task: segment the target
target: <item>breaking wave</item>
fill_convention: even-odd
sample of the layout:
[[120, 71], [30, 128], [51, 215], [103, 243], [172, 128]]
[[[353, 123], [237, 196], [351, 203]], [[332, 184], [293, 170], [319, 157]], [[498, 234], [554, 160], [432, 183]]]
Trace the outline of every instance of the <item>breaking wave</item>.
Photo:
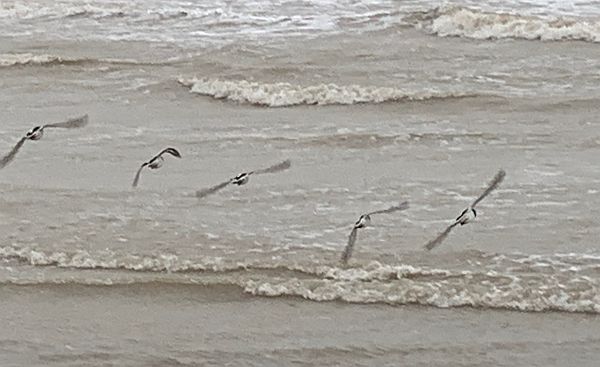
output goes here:
[[453, 36], [477, 39], [499, 39], [508, 38], [549, 41], [573, 40], [600, 43], [600, 19], [594, 18], [554, 17], [543, 17], [505, 13], [496, 13], [461, 7], [449, 7], [447, 8], [439, 8], [422, 14], [414, 19], [423, 20], [419, 24], [432, 33], [442, 37]]
[[92, 269], [120, 270], [154, 272], [167, 272], [212, 271], [216, 272], [223, 271], [229, 271], [248, 266], [243, 264], [227, 264], [220, 258], [206, 258], [199, 261], [180, 261], [176, 255], [168, 254], [162, 254], [158, 256], [128, 255], [122, 256], [109, 252], [92, 255], [86, 251], [81, 250], [71, 253], [58, 251], [49, 253], [33, 249], [8, 246], [9, 247], [0, 247], [0, 260], [13, 260], [34, 266], [55, 266], [61, 268]]
[[41, 55], [37, 55], [26, 53], [20, 54], [0, 54], [0, 67], [20, 66], [31, 65], [47, 65], [66, 64], [79, 62], [83, 62], [84, 60], [65, 59], [59, 56], [43, 54]]
[[195, 79], [179, 79], [179, 83], [189, 88], [192, 93], [239, 103], [246, 103], [254, 105], [272, 107], [280, 107], [300, 105], [332, 105], [336, 104], [347, 105], [365, 103], [378, 103], [404, 101], [419, 101], [435, 99], [445, 99], [475, 97], [475, 94], [458, 91], [442, 91], [434, 89], [428, 89], [420, 91], [416, 91], [387, 87], [368, 87], [356, 85], [350, 85], [322, 84], [305, 86], [295, 85], [288, 83], [262, 83], [243, 80]]
[[[170, 2], [162, 1], [149, 8], [144, 1], [90, 1], [82, 2], [5, 0], [0, 6], [0, 19], [27, 23], [32, 22], [59, 22], [71, 25], [70, 29], [80, 30], [80, 24], [95, 28], [86, 35], [103, 39], [181, 42], [188, 46], [200, 37], [205, 43], [207, 38], [221, 35], [228, 40], [241, 36], [267, 34], [277, 37], [281, 35], [289, 36], [312, 32], [333, 33], [352, 31], [377, 30], [415, 25], [441, 36], [456, 36], [480, 39], [512, 38], [550, 40], [578, 40], [592, 42], [600, 42], [600, 24], [597, 7], [593, 2], [576, 4], [570, 12], [563, 9], [552, 16], [543, 16], [496, 12], [457, 6], [447, 6], [419, 12], [414, 11], [422, 8], [411, 3], [360, 1], [355, 2], [315, 1], [290, 7], [267, 1], [251, 2], [235, 2], [227, 6], [220, 2]], [[80, 32], [65, 31], [65, 27], [60, 27], [60, 37], [82, 37]], [[523, 13], [538, 10], [521, 3]], [[551, 4], [545, 11], [552, 12]], [[15, 35], [23, 33], [20, 28]]]
[[532, 255], [489, 255], [477, 257], [486, 261], [481, 268], [444, 269], [406, 264], [385, 264], [376, 261], [344, 269], [328, 263], [265, 262], [261, 260], [241, 262], [219, 258], [182, 259], [173, 254], [161, 254], [157, 256], [123, 255], [108, 252], [93, 254], [81, 250], [72, 253], [38, 251], [31, 248], [0, 247], [0, 284], [80, 284], [107, 285], [147, 283], [235, 286], [252, 295], [269, 297], [292, 296], [314, 301], [337, 301], [355, 303], [381, 303], [395, 305], [412, 304], [444, 308], [453, 307], [468, 307], [516, 310], [533, 312], [552, 311], [600, 313], [600, 256], [580, 254]]
[[97, 2], [94, 4], [87, 3], [79, 4], [66, 4], [63, 2], [48, 3], [46, 7], [39, 4], [24, 2], [12, 5], [8, 4], [2, 8], [0, 5], [0, 19], [4, 18], [11, 19], [26, 19], [31, 20], [39, 18], [89, 18], [99, 20], [105, 18], [162, 19], [177, 18], [191, 16], [201, 17], [212, 13], [207, 11], [197, 10], [194, 7], [184, 8], [178, 6], [162, 8], [155, 8], [149, 9], [133, 2], [121, 1], [123, 2]]
[[10, 53], [8, 54], [0, 54], [0, 67], [29, 66], [42, 66], [65, 65], [76, 65], [99, 64], [132, 65], [164, 65], [169, 63], [172, 61], [162, 62], [145, 62], [129, 59], [112, 59], [76, 58], [64, 57], [55, 55], [45, 54], [17, 53]]

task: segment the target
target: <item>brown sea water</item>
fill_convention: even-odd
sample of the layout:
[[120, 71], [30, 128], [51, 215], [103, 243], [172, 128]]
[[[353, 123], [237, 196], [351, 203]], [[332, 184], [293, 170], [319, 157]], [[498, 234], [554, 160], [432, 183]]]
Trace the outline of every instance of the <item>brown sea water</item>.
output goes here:
[[[3, 155], [33, 126], [89, 113], [89, 125], [79, 130], [48, 129], [41, 141], [27, 141], [12, 163], [0, 171], [0, 306], [1, 310], [0, 364], [4, 366], [349, 365], [596, 365], [598, 317], [600, 310], [600, 199], [599, 44], [599, 23], [595, 2], [563, 5], [551, 2], [492, 4], [457, 3], [447, 6], [426, 2], [286, 2], [278, 8], [265, 3], [128, 2], [8, 2], [0, 4], [0, 107], [0, 144]], [[422, 246], [446, 227], [480, 192], [500, 167], [508, 173], [500, 188], [478, 205], [476, 222], [455, 229], [437, 250], [425, 253]], [[354, 221], [366, 212], [385, 208], [408, 199], [409, 210], [373, 217], [372, 227], [359, 231], [354, 257], [344, 269], [338, 262]], [[252, 176], [247, 186], [230, 186], [203, 200], [193, 194], [243, 172], [266, 167], [290, 158], [291, 168], [280, 173]], [[163, 168], [143, 171], [138, 189], [130, 186], [139, 165], [167, 146], [177, 147], [184, 158], [167, 157]]]

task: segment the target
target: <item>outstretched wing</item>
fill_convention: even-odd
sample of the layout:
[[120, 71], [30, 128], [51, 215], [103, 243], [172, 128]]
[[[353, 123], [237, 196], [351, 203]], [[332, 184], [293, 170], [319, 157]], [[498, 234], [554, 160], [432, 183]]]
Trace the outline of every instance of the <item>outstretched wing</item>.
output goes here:
[[358, 228], [354, 227], [356, 228], [353, 228], [349, 236], [347, 245], [344, 250], [342, 254], [341, 261], [342, 265], [347, 265], [348, 262], [352, 254], [353, 250], [353, 248], [357, 239], [357, 234]]
[[482, 194], [476, 199], [475, 200], [471, 206], [472, 207], [474, 207], [494, 190], [495, 190], [504, 179], [506, 174], [504, 170], [500, 169], [494, 177], [488, 186]]
[[144, 167], [145, 167], [149, 164], [147, 163], [145, 163], [141, 165], [136, 174], [133, 182], [132, 187], [137, 187], [140, 177], [142, 171]]
[[431, 250], [435, 247], [442, 243], [449, 234], [451, 231], [459, 222], [455, 222], [446, 228], [444, 232], [443, 232], [437, 237], [433, 240], [427, 243], [424, 247], [427, 250]]
[[88, 116], [87, 114], [82, 116], [70, 119], [66, 121], [58, 123], [48, 124], [44, 125], [44, 128], [77, 128], [85, 126], [88, 122]]
[[257, 170], [250, 173], [258, 174], [273, 173], [274, 173], [282, 171], [287, 169], [291, 167], [291, 162], [290, 160], [286, 160], [282, 162], [272, 166], [265, 169]]
[[9, 153], [4, 156], [0, 161], [0, 169], [4, 168], [6, 166], [13, 160], [20, 149], [23, 145], [25, 143], [26, 139], [27, 138], [23, 137], [18, 142], [12, 149]]
[[367, 214], [368, 215], [378, 214], [391, 213], [396, 211], [405, 210], [409, 207], [409, 205], [408, 201], [405, 201], [396, 206], [393, 206], [389, 208], [388, 209], [375, 211]]
[[174, 157], [181, 158], [181, 154], [180, 153], [177, 149], [169, 147], [164, 149], [152, 159], [155, 159], [161, 156], [166, 153], [168, 153], [174, 156]]
[[202, 198], [211, 194], [215, 193], [230, 184], [231, 180], [227, 180], [229, 181], [224, 182], [212, 187], [205, 189], [196, 191], [196, 197], [198, 198]]

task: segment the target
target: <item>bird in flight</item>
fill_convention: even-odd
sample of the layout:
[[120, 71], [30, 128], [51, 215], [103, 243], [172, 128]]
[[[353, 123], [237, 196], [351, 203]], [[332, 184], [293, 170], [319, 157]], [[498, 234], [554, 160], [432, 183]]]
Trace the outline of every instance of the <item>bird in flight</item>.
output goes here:
[[27, 140], [38, 141], [43, 137], [45, 129], [52, 128], [62, 128], [66, 129], [79, 128], [85, 126], [88, 122], [88, 114], [82, 116], [70, 119], [63, 122], [47, 124], [35, 127], [28, 131], [17, 143], [10, 152], [0, 159], [0, 169], [4, 168], [14, 159], [21, 148]]
[[201, 198], [205, 197], [218, 191], [224, 188], [230, 184], [239, 185], [237, 186], [245, 185], [249, 180], [251, 175], [259, 174], [274, 173], [286, 170], [286, 169], [290, 168], [291, 164], [290, 160], [286, 160], [282, 162], [267, 168], [248, 172], [241, 173], [235, 177], [221, 183], [212, 187], [196, 191], [196, 197]]
[[173, 148], [169, 147], [164, 149], [158, 154], [148, 161], [143, 163], [138, 170], [136, 174], [133, 182], [132, 187], [137, 187], [140, 177], [142, 170], [146, 167], [150, 169], [158, 169], [163, 165], [164, 161], [163, 155], [168, 153], [177, 158], [181, 158], [181, 155], [178, 150]]
[[407, 209], [409, 205], [408, 201], [406, 201], [399, 204], [400, 205], [393, 206], [387, 209], [375, 211], [365, 214], [361, 215], [357, 222], [355, 223], [351, 232], [348, 239], [348, 242], [342, 254], [341, 261], [342, 265], [346, 266], [352, 254], [354, 246], [356, 242], [358, 229], [365, 228], [371, 224], [371, 215], [380, 214], [385, 214], [403, 210]]
[[504, 179], [506, 174], [504, 170], [500, 169], [480, 196], [476, 198], [470, 206], [463, 210], [463, 212], [440, 234], [436, 238], [429, 242], [424, 246], [426, 250], [431, 250], [443, 242], [443, 240], [447, 237], [454, 227], [458, 225], [462, 226], [473, 221], [476, 218], [477, 214], [475, 207], [481, 201], [500, 185], [500, 184]]

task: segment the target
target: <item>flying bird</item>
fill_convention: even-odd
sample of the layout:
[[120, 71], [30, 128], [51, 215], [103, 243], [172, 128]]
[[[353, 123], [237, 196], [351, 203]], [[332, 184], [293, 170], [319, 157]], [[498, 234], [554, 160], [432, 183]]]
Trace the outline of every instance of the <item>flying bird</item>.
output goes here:
[[27, 140], [38, 141], [43, 137], [45, 128], [63, 128], [68, 129], [84, 127], [88, 122], [88, 114], [82, 116], [70, 119], [63, 122], [48, 124], [37, 126], [28, 131], [25, 136], [20, 139], [10, 152], [5, 155], [0, 161], [0, 169], [4, 168], [14, 159], [21, 148]]
[[364, 228], [371, 225], [371, 215], [380, 214], [385, 214], [407, 209], [409, 205], [408, 201], [405, 201], [396, 206], [393, 206], [387, 209], [383, 210], [374, 211], [366, 214], [361, 215], [357, 222], [355, 223], [351, 232], [348, 239], [348, 242], [342, 254], [341, 261], [342, 265], [347, 265], [348, 262], [352, 254], [353, 250], [357, 237], [358, 229]]
[[177, 158], [181, 158], [181, 155], [178, 150], [173, 148], [169, 147], [164, 149], [158, 154], [148, 161], [142, 164], [138, 170], [136, 174], [133, 182], [132, 187], [137, 187], [140, 177], [142, 170], [146, 167], [150, 169], [158, 169], [163, 165], [164, 161], [163, 155], [167, 153]]
[[474, 207], [494, 190], [497, 188], [504, 179], [506, 174], [504, 170], [500, 169], [497, 173], [482, 194], [476, 198], [474, 202], [461, 213], [446, 229], [433, 240], [429, 242], [424, 246], [426, 250], [431, 250], [443, 242], [443, 240], [447, 237], [454, 227], [458, 225], [462, 226], [473, 221], [477, 217], [477, 213]]
[[274, 173], [282, 171], [290, 168], [291, 164], [290, 160], [286, 160], [282, 162], [267, 168], [248, 172], [241, 173], [235, 177], [209, 188], [197, 191], [196, 193], [196, 197], [201, 198], [205, 197], [211, 194], [215, 193], [220, 190], [231, 184], [238, 185], [238, 186], [245, 185], [249, 180], [251, 175], [258, 174]]

